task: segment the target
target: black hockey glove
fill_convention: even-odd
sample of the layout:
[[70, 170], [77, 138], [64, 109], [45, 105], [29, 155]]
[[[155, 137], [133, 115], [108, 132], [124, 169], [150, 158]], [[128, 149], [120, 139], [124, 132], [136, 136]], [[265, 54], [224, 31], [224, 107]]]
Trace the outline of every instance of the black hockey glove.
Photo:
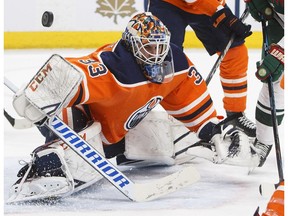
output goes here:
[[267, 82], [267, 79], [270, 74], [272, 74], [272, 80], [273, 82], [277, 81], [282, 74], [284, 70], [284, 49], [280, 46], [276, 44], [271, 44], [268, 55], [264, 57], [264, 58], [261, 62], [257, 62], [257, 72], [255, 73], [257, 78], [263, 82]]
[[235, 41], [240, 41], [244, 39], [252, 34], [251, 27], [251, 25], [247, 25], [242, 22], [234, 15], [233, 14], [229, 8], [223, 8], [215, 13], [212, 17], [213, 26], [216, 28], [221, 29], [226, 35], [230, 37], [232, 33], [235, 33]]

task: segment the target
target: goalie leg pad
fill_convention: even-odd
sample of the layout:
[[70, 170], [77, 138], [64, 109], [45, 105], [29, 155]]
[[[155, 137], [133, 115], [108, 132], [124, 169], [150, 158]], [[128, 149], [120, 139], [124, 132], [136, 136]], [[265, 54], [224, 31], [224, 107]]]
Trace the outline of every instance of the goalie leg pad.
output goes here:
[[164, 112], [158, 111], [151, 111], [145, 118], [144, 120], [139, 123], [136, 127], [130, 130], [125, 137], [125, 150], [124, 154], [127, 159], [134, 160], [141, 160], [149, 162], [153, 162], [165, 165], [172, 165], [175, 163], [174, 156], [174, 138], [172, 135], [171, 123], [168, 118], [168, 114]]
[[[82, 189], [84, 185], [90, 186], [89, 185], [103, 177], [95, 170], [90, 165], [65, 144], [63, 144], [65, 155], [64, 157], [75, 182], [75, 186], [76, 188], [81, 185]], [[94, 122], [94, 123], [79, 133], [79, 135], [89, 142], [89, 144], [93, 146], [100, 154], [105, 155], [104, 152], [101, 137], [100, 139], [101, 126], [99, 122]]]

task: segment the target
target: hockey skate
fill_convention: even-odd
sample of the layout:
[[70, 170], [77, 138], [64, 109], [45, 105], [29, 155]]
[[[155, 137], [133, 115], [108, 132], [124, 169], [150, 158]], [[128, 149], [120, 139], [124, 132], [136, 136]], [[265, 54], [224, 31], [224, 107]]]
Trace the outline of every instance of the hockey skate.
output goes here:
[[[64, 158], [64, 153], [62, 147], [55, 145], [52, 147], [42, 146], [38, 148], [31, 154], [32, 158], [30, 162], [25, 162], [24, 166], [20, 170], [16, 176], [20, 178], [11, 186], [7, 203], [38, 201], [56, 200], [68, 196], [89, 186], [102, 179], [102, 176], [91, 169], [89, 165], [83, 167], [82, 162], [75, 162], [66, 158], [72, 157], [69, 152], [76, 154], [70, 150], [69, 151], [68, 157]], [[84, 160], [83, 164], [87, 164]]]
[[56, 149], [48, 148], [38, 152], [34, 152], [31, 154], [32, 158], [30, 162], [26, 163], [20, 170], [16, 176], [20, 178], [16, 182], [10, 189], [9, 193], [9, 197], [6, 203], [18, 202], [38, 199], [49, 198], [56, 198], [60, 196], [68, 195], [73, 191], [74, 187], [74, 182], [69, 170], [66, 169], [67, 166], [65, 161], [61, 159], [60, 152]]
[[224, 120], [228, 123], [225, 124], [233, 125], [237, 130], [241, 131], [247, 135], [250, 139], [254, 139], [256, 136], [256, 125], [250, 120], [246, 117], [244, 113], [240, 112], [235, 113], [229, 112], [227, 112], [227, 118]]
[[258, 166], [258, 167], [262, 167], [264, 164], [272, 148], [272, 145], [267, 145], [262, 143], [256, 138], [253, 144], [252, 146], [251, 144], [251, 148], [252, 154], [257, 154], [259, 156], [260, 160]]

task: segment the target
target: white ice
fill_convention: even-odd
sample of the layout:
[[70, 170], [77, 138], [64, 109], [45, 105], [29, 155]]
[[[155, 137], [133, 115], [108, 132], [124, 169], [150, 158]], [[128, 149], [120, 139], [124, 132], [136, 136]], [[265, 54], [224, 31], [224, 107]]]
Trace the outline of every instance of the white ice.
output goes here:
[[[52, 204], [19, 205], [13, 204], [4, 204], [4, 213], [10, 216], [15, 215], [39, 215], [44, 216], [48, 215], [73, 216], [85, 215], [110, 216], [118, 215], [133, 216], [173, 215], [206, 216], [215, 215], [220, 216], [252, 216], [258, 206], [260, 206], [260, 212], [263, 212], [270, 197], [264, 197], [259, 194], [258, 188], [261, 183], [269, 183], [273, 184], [278, 182], [278, 177], [275, 153], [274, 147], [264, 166], [256, 169], [248, 175], [249, 168], [226, 165], [217, 165], [203, 159], [193, 159], [190, 164], [196, 167], [201, 176], [200, 181], [176, 192], [153, 201], [142, 203], [131, 202], [106, 181], [104, 180], [84, 191], [66, 198], [59, 202]], [[29, 155], [33, 149], [43, 143], [43, 139], [36, 128], [21, 130], [13, 129], [5, 119], [4, 122], [4, 203], [7, 199], [9, 188], [17, 179], [16, 175], [21, 166], [17, 161], [22, 160], [29, 160]], [[55, 53], [65, 56], [81, 56], [92, 52], [94, 50], [52, 49], [43, 50], [4, 50], [4, 75], [18, 87], [26, 84], [50, 56]], [[249, 51], [248, 86], [247, 116], [254, 121], [254, 114], [257, 97], [262, 84], [254, 75], [256, 62], [260, 59], [261, 53], [260, 49], [250, 50]], [[217, 56], [210, 57], [204, 49], [186, 50], [187, 54], [205, 78], [216, 60]], [[144, 180], [155, 179], [180, 168], [178, 166], [167, 168], [135, 169], [129, 170], [126, 174], [133, 180], [140, 182]], [[225, 115], [222, 106], [222, 99], [223, 95], [217, 70], [209, 86], [210, 91], [219, 115]], [[18, 118], [11, 104], [13, 93], [5, 86], [4, 91], [4, 107], [9, 113]], [[284, 138], [283, 127], [279, 127], [280, 143], [284, 145]]]

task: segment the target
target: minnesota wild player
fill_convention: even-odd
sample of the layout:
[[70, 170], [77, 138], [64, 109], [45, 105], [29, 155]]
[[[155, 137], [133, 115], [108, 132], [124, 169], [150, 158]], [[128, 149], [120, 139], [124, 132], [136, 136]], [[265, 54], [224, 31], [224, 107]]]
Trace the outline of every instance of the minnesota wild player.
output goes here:
[[[262, 60], [257, 63], [256, 77], [263, 82], [263, 86], [260, 92], [256, 108], [256, 139], [254, 143], [254, 150], [260, 157], [259, 167], [263, 166], [264, 163], [271, 150], [273, 142], [273, 130], [271, 117], [269, 95], [267, 83], [267, 78], [271, 73], [273, 83], [276, 109], [276, 113], [278, 124], [279, 126], [281, 124], [284, 114], [284, 26], [284, 0], [251, 0], [248, 2], [246, 1], [248, 7], [253, 18], [259, 22], [260, 22], [264, 19], [268, 23], [265, 29], [263, 27], [263, 30], [267, 36], [267, 44], [263, 44]], [[284, 180], [280, 182], [278, 187], [273, 194], [267, 205], [265, 212], [263, 212], [261, 216], [281, 215], [284, 215]], [[269, 51], [265, 55], [265, 45], [269, 46]], [[258, 211], [253, 215], [260, 216]]]
[[[261, 22], [263, 18], [266, 21], [267, 25], [264, 31], [267, 36], [267, 42], [263, 47], [262, 61], [257, 62], [257, 65], [256, 77], [264, 83], [259, 95], [256, 108], [256, 123], [257, 129], [256, 134], [256, 138], [253, 149], [261, 158], [259, 165], [260, 168], [264, 163], [271, 150], [274, 140], [271, 113], [267, 80], [270, 74], [272, 75], [272, 81], [273, 81], [277, 120], [279, 125], [280, 125], [284, 116], [284, 26], [284, 0], [250, 0], [245, 2], [250, 10], [251, 15], [256, 21]], [[268, 47], [268, 53], [264, 53], [266, 44]]]

